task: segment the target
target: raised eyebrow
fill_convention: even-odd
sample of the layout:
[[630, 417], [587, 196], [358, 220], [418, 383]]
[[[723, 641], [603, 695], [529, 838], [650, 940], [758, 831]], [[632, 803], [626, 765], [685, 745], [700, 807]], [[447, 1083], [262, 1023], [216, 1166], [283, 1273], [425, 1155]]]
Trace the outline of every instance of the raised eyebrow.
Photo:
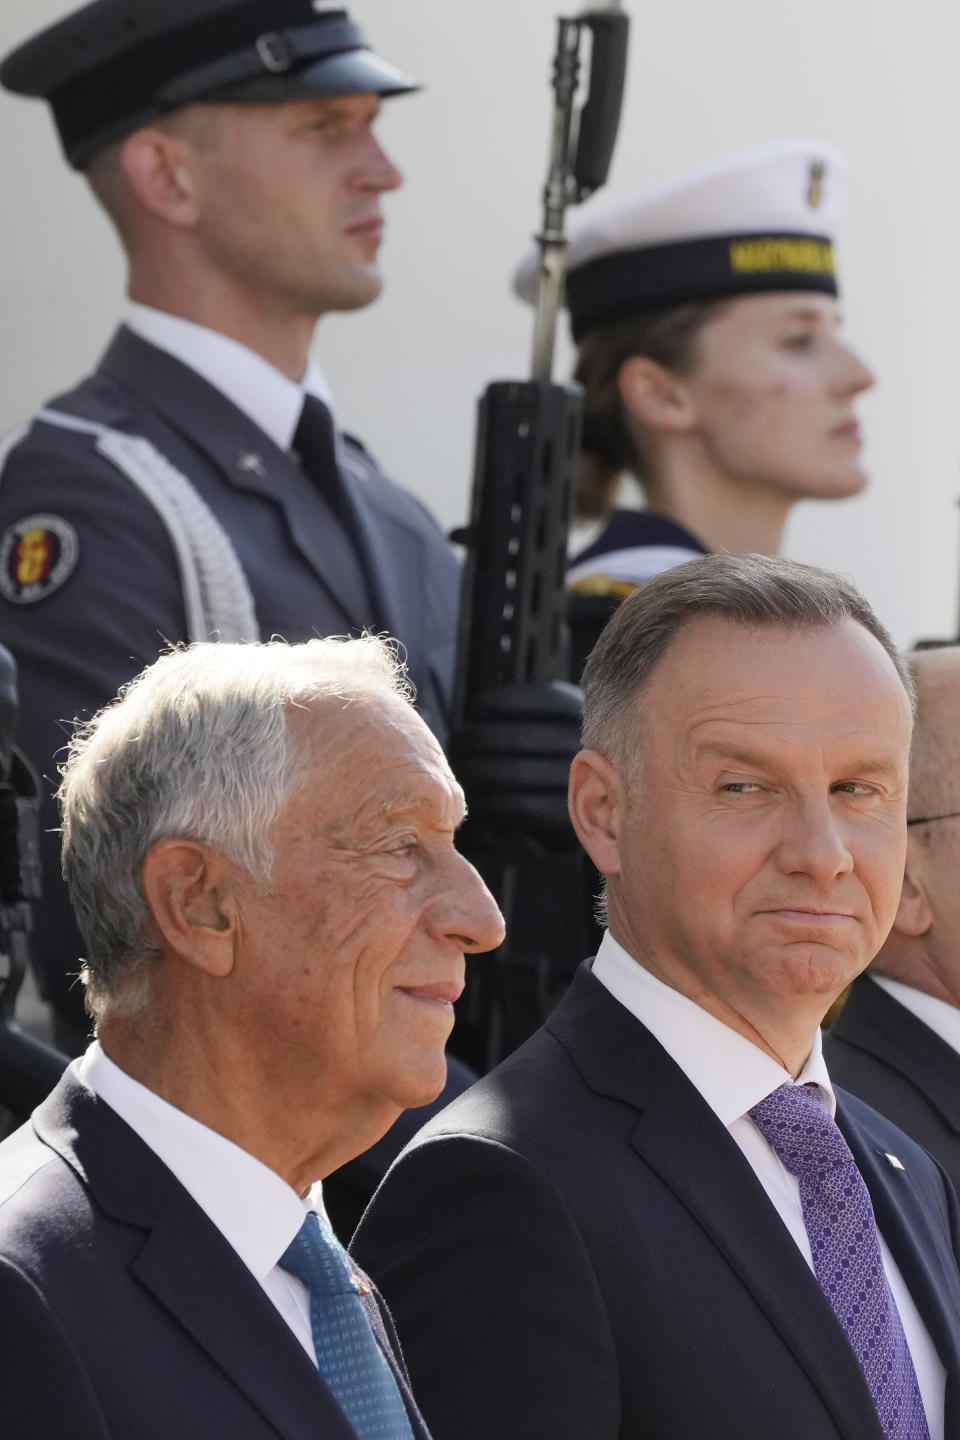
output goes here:
[[708, 741], [697, 748], [697, 758], [708, 758], [712, 756], [759, 768], [768, 769], [775, 768], [776, 763], [770, 757], [749, 748], [717, 741]]
[[[774, 758], [748, 748], [717, 741], [708, 741], [698, 749], [698, 757], [713, 756], [763, 770], [774, 770], [778, 768]], [[892, 761], [863, 755], [844, 767], [844, 778], [849, 779], [867, 776], [901, 778], [905, 772], [903, 767]]]

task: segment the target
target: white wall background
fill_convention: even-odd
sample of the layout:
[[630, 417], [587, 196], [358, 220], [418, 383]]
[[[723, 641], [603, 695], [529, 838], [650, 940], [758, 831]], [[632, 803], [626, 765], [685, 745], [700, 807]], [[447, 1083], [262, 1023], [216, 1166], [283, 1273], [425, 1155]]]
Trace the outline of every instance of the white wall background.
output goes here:
[[[956, 633], [960, 518], [960, 371], [955, 338], [960, 320], [960, 92], [955, 77], [960, 11], [940, 0], [808, 0], [790, 7], [763, 0], [627, 0], [633, 23], [627, 106], [608, 194], [624, 194], [736, 147], [792, 134], [830, 140], [849, 155], [855, 186], [840, 241], [849, 334], [880, 375], [881, 385], [861, 402], [873, 483], [868, 495], [840, 506], [804, 506], [791, 525], [789, 553], [851, 573], [903, 643], [922, 635]], [[387, 199], [386, 293], [368, 312], [325, 320], [317, 344], [344, 422], [363, 436], [393, 474], [423, 496], [446, 525], [463, 519], [469, 491], [475, 398], [489, 379], [526, 375], [530, 314], [509, 295], [508, 276], [538, 221], [549, 121], [548, 76], [559, 0], [355, 0], [354, 9], [381, 53], [423, 78], [427, 91], [386, 106], [381, 134], [409, 178], [405, 189]], [[64, 168], [43, 105], [0, 95], [0, 429], [6, 429], [90, 368], [121, 310], [123, 274], [115, 242], [78, 179]], [[2, 0], [0, 53], [73, 7], [62, 0]]]

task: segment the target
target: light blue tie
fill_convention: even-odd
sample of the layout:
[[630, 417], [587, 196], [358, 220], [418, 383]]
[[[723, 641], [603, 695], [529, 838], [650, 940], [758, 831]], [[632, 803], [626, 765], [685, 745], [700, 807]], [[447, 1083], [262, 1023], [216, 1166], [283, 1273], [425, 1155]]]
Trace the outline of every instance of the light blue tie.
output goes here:
[[372, 1331], [359, 1296], [366, 1289], [325, 1219], [310, 1212], [293, 1241], [277, 1263], [300, 1280], [309, 1291], [311, 1328], [319, 1369], [360, 1440], [414, 1440], [409, 1420], [397, 1383]]

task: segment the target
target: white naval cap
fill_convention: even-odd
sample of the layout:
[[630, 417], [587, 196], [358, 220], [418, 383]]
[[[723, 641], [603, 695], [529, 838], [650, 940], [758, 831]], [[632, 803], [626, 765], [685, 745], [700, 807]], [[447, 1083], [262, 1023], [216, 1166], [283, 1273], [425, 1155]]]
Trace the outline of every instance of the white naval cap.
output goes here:
[[[572, 231], [566, 254], [566, 295], [574, 337], [640, 310], [723, 296], [774, 290], [814, 290], [837, 295], [837, 281], [832, 236], [846, 192], [846, 167], [842, 155], [830, 145], [790, 139], [742, 150], [623, 201], [594, 208]], [[521, 299], [534, 300], [540, 264], [539, 251], [532, 251], [515, 273], [514, 287]]]

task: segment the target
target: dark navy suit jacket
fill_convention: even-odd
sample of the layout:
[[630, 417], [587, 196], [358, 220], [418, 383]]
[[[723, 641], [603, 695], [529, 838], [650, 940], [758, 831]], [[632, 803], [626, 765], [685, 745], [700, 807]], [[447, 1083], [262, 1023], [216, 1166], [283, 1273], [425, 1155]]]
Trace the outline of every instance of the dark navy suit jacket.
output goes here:
[[[278, 635], [292, 642], [371, 626], [403, 641], [423, 716], [443, 740], [454, 660], [460, 578], [459, 566], [439, 528], [417, 499], [385, 478], [357, 441], [345, 440], [343, 467], [355, 540], [335, 524], [321, 494], [296, 463], [222, 393], [178, 360], [122, 327], [93, 375], [48, 408], [145, 438], [189, 480], [226, 530], [247, 577], [263, 639]], [[0, 586], [0, 638], [18, 661], [21, 707], [18, 741], [45, 779], [43, 816], [45, 898], [38, 910], [33, 952], [41, 970], [64, 1005], [63, 971], [77, 969], [80, 944], [59, 874], [58, 816], [51, 796], [57, 782], [54, 757], [67, 739], [65, 722], [94, 713], [168, 643], [185, 639], [186, 616], [174, 550], [154, 507], [96, 447], [95, 439], [37, 420], [9, 453], [0, 475], [0, 545], [26, 517], [56, 517], [77, 532], [78, 556], [73, 573], [41, 599], [19, 604]], [[357, 553], [368, 575], [369, 598], [357, 600]]]
[[[322, 1440], [355, 1440], [355, 1433], [304, 1350], [233, 1250], [163, 1163], [110, 1108], [90, 1094], [69, 1072], [30, 1122], [0, 1146], [0, 1432], [11, 1440]], [[374, 1292], [363, 1303], [404, 1395], [416, 1440], [430, 1440], [409, 1391], [389, 1319]]]
[[866, 975], [855, 981], [842, 1011], [823, 1041], [831, 1076], [899, 1126], [936, 1158], [960, 1192], [960, 1055], [938, 1035]]
[[[376, 1276], [395, 1318], [419, 1403], [436, 1440], [802, 1440], [882, 1440], [880, 1426], [858, 1363], [811, 1270], [728, 1131], [653, 1036], [584, 967], [541, 1031], [424, 1129], [390, 1170], [355, 1236], [354, 1253]], [[956, 1199], [936, 1164], [900, 1132], [853, 1097], [840, 1093], [837, 1118], [867, 1183], [881, 1229], [947, 1370], [947, 1436], [960, 1435], [960, 1287]], [[905, 1168], [893, 1169], [885, 1154], [896, 1154]]]

